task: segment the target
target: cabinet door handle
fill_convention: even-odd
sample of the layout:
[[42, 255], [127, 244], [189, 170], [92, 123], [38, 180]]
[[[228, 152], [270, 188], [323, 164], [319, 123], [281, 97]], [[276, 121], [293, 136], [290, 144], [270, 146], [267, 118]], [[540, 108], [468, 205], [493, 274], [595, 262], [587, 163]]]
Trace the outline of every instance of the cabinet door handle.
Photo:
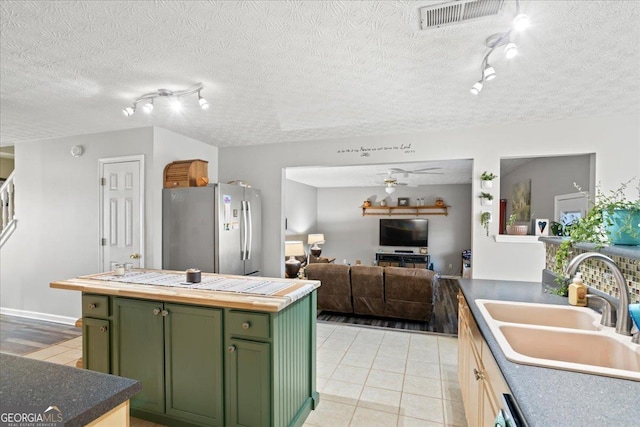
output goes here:
[[105, 332], [107, 331], [107, 327], [106, 326], [102, 326], [99, 328], [100, 332]]
[[91, 310], [96, 308], [96, 304], [95, 303], [91, 303], [89, 304], [88, 305], [88, 309]]
[[153, 314], [157, 316], [158, 315], [161, 313], [161, 309], [159, 308], [154, 308], [153, 310]]
[[161, 311], [161, 315], [164, 317], [165, 317], [169, 315], [169, 311], [165, 309]]
[[231, 353], [235, 352], [236, 348], [236, 346], [234, 345], [230, 345], [229, 347], [228, 345], [227, 351]]
[[242, 328], [245, 330], [247, 330], [251, 327], [251, 323], [247, 321], [242, 324]]

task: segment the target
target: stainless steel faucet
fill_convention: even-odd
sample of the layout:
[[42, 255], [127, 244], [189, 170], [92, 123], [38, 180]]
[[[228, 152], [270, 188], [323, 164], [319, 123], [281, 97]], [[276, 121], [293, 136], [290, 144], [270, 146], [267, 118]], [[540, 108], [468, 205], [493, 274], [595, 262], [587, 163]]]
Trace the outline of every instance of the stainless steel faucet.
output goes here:
[[604, 263], [608, 267], [612, 274], [618, 288], [620, 296], [617, 311], [616, 332], [623, 335], [631, 335], [632, 321], [629, 312], [629, 290], [625, 279], [620, 269], [612, 259], [600, 253], [594, 252], [588, 252], [575, 256], [569, 263], [566, 270], [567, 274], [571, 277], [575, 274], [580, 264], [586, 260], [591, 258], [596, 259]]

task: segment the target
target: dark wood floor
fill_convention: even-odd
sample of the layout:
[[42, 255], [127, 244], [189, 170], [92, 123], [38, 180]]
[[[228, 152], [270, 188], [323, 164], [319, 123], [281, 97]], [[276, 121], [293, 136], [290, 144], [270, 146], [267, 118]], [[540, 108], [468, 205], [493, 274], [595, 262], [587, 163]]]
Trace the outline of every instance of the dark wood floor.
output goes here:
[[458, 309], [457, 294], [459, 290], [459, 282], [455, 279], [444, 279], [440, 278], [434, 286], [434, 308], [432, 317], [429, 322], [413, 321], [407, 321], [395, 319], [328, 312], [323, 311], [319, 313], [318, 320], [323, 321], [397, 329], [445, 334], [457, 336]]
[[81, 328], [57, 323], [4, 315], [0, 315], [0, 352], [18, 355], [24, 355], [79, 336], [82, 334]]

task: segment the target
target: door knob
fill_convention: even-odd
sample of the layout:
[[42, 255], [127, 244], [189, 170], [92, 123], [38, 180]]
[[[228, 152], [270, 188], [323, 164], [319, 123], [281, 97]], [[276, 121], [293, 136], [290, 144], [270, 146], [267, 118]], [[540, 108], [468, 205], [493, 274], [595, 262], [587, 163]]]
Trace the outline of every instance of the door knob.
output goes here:
[[141, 255], [137, 253], [134, 253], [130, 255], [130, 259], [140, 259], [141, 257]]
[[231, 353], [235, 352], [236, 348], [236, 346], [234, 345], [230, 345], [227, 350]]
[[154, 308], [153, 310], [153, 314], [157, 316], [158, 315], [161, 313], [161, 309], [159, 308]]

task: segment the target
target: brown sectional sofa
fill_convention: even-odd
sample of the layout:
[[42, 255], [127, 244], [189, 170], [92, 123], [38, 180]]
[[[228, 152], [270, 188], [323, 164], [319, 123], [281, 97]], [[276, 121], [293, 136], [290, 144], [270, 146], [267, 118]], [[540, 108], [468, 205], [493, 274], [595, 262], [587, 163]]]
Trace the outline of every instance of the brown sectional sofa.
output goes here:
[[338, 264], [309, 264], [306, 269], [307, 275], [310, 280], [321, 280], [321, 286], [318, 290], [318, 309], [338, 312], [426, 321], [430, 320], [433, 309], [433, 288], [436, 274], [431, 270], [409, 268], [368, 266], [360, 265], [350, 266]]

